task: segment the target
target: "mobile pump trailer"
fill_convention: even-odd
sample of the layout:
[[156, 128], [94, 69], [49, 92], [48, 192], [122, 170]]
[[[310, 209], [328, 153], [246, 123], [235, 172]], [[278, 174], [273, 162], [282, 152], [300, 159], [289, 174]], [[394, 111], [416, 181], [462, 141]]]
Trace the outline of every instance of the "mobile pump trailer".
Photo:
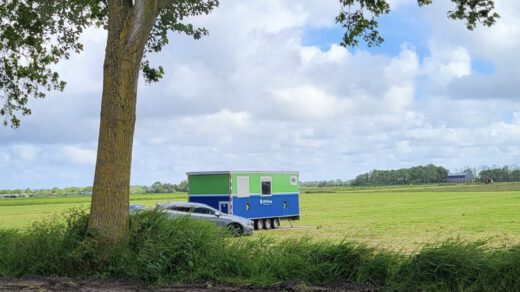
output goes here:
[[236, 215], [253, 220], [255, 224], [255, 229], [264, 229], [277, 228], [280, 224], [280, 220], [284, 219], [293, 220], [298, 220], [300, 216], [299, 207], [299, 173], [287, 171], [215, 171], [213, 172], [188, 172], [188, 201], [202, 203], [209, 205], [223, 213]]

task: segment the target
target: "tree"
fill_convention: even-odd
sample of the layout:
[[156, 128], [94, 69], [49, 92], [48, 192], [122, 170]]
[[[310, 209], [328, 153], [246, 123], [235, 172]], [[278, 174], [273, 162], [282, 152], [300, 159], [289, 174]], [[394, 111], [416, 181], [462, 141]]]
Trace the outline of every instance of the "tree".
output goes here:
[[[186, 17], [207, 14], [218, 5], [218, 0], [73, 0], [61, 1], [39, 0], [3, 0], [0, 5], [0, 97], [3, 101], [0, 113], [4, 118], [4, 125], [19, 126], [20, 122], [17, 114], [27, 115], [31, 113], [26, 103], [30, 97], [43, 98], [48, 90], [64, 90], [65, 84], [51, 65], [69, 57], [72, 52], [79, 53], [82, 49], [79, 37], [85, 28], [92, 26], [104, 27], [108, 32], [103, 71], [103, 87], [98, 148], [94, 180], [89, 229], [112, 235], [116, 241], [124, 235], [128, 227], [128, 207], [132, 149], [135, 121], [136, 96], [139, 71], [143, 73], [147, 82], [157, 81], [165, 74], [162, 67], [152, 68], [146, 58], [146, 54], [160, 51], [168, 41], [168, 31], [178, 31], [192, 36], [196, 39], [207, 33], [204, 28], [195, 28], [191, 25], [183, 22]], [[335, 20], [346, 29], [341, 45], [354, 47], [361, 39], [371, 46], [380, 44], [383, 40], [377, 30], [377, 18], [391, 11], [387, 0], [339, 0], [341, 11]], [[452, 0], [456, 7], [447, 14], [452, 19], [465, 20], [468, 29], [473, 29], [480, 22], [488, 26], [493, 24], [498, 16], [494, 11], [494, 0]], [[430, 4], [432, 0], [418, 0], [419, 6]]]
[[149, 189], [149, 192], [152, 193], [161, 193], [162, 191], [162, 183], [158, 181], [156, 182], [154, 182]]
[[478, 175], [481, 180], [485, 182], [491, 180], [495, 182], [505, 182], [520, 181], [520, 169], [515, 166], [509, 166], [505, 165], [507, 166], [486, 169], [482, 170]]
[[179, 184], [174, 186], [176, 191], [183, 192], [187, 192], [188, 190], [188, 181], [186, 180], [184, 180], [179, 183]]
[[415, 183], [435, 183], [444, 182], [447, 178], [448, 170], [441, 166], [436, 166], [432, 164], [424, 166], [417, 166], [409, 168], [405, 168], [396, 170], [372, 170], [371, 172], [359, 175], [351, 182], [351, 186], [376, 185], [393, 185]]
[[173, 193], [177, 190], [175, 190], [175, 185], [168, 183], [164, 183], [164, 184], [159, 181], [157, 181], [152, 184], [148, 190], [149, 193]]

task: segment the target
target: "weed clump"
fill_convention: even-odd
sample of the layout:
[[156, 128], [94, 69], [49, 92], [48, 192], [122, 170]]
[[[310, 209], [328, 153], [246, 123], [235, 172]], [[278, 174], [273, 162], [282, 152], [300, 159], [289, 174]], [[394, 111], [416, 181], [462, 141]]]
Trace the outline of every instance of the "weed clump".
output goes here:
[[520, 246], [509, 249], [492, 249], [485, 247], [484, 242], [447, 241], [438, 246], [426, 246], [418, 253], [412, 256], [402, 263], [391, 284], [398, 290], [413, 287], [418, 290], [437, 291], [520, 291]]

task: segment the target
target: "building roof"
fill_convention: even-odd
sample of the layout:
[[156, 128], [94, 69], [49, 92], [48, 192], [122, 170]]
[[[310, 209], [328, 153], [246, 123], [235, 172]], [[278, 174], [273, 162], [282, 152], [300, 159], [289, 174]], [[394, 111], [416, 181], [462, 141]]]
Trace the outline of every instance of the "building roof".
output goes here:
[[450, 173], [448, 174], [448, 178], [462, 178], [471, 179], [475, 178], [473, 174], [471, 173], [462, 172], [460, 173]]
[[188, 172], [185, 174], [190, 175], [204, 175], [223, 174], [274, 174], [288, 174], [299, 175], [299, 171], [203, 171], [199, 172]]

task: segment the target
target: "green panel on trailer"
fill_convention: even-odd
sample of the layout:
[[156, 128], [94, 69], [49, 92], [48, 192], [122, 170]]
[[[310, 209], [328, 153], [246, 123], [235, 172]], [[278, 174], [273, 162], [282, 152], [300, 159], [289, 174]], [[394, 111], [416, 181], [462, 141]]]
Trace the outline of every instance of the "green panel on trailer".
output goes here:
[[189, 195], [206, 194], [229, 194], [229, 174], [209, 174], [207, 175], [189, 175], [188, 179], [189, 181]]
[[[271, 177], [272, 183], [272, 193], [294, 193], [298, 192], [298, 173], [278, 173], [260, 172], [262, 173], [246, 172], [242, 173], [238, 172], [232, 172], [232, 190], [235, 195], [237, 192], [237, 176], [249, 176], [249, 186], [251, 194], [257, 194], [261, 193], [261, 185], [260, 181], [261, 177]], [[291, 182], [291, 177], [296, 177], [296, 184], [292, 185]]]

